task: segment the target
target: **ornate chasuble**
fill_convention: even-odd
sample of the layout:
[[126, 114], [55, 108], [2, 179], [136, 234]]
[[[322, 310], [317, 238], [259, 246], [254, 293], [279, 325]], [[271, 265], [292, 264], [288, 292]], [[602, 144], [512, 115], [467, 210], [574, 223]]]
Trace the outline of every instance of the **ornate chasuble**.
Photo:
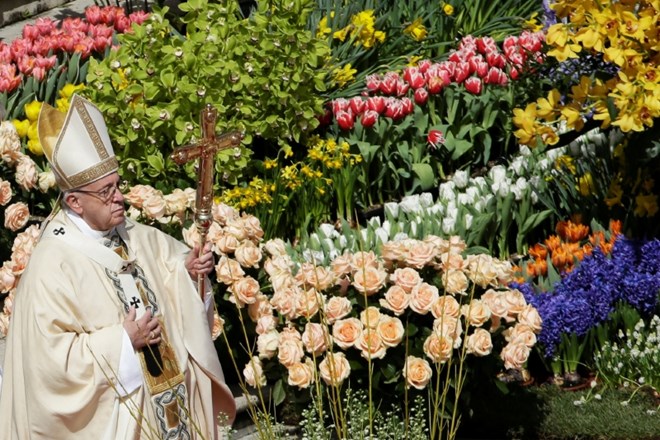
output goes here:
[[[234, 420], [236, 408], [231, 392], [224, 382], [224, 377], [210, 333], [208, 314], [183, 263], [188, 247], [173, 238], [151, 227], [126, 220], [126, 227], [118, 229], [120, 236], [127, 245], [125, 259], [99, 241], [84, 235], [61, 211], [45, 227], [17, 288], [7, 341], [0, 406], [0, 439], [5, 440], [42, 440], [59, 438], [68, 440], [191, 439], [217, 440], [221, 438], [218, 416], [230, 423]], [[120, 374], [124, 317], [131, 305], [151, 308], [162, 324], [162, 343], [137, 353], [143, 380], [135, 382], [125, 391]]]
[[[185, 377], [178, 364], [175, 353], [169, 344], [165, 324], [161, 318], [161, 342], [141, 349], [138, 353], [144, 377], [158, 421], [159, 429], [163, 439], [190, 439], [190, 434], [186, 410], [188, 404], [187, 391], [184, 382]], [[122, 239], [120, 235], [125, 235], [125, 231], [115, 230], [114, 234], [103, 242], [104, 246], [120, 256], [124, 263], [122, 272], [117, 273], [106, 267], [105, 272], [112, 281], [118, 297], [123, 305], [126, 314], [132, 306], [136, 309], [136, 320], [146, 313], [147, 307], [151, 308], [152, 316], [158, 316], [160, 312], [156, 298], [142, 270]]]

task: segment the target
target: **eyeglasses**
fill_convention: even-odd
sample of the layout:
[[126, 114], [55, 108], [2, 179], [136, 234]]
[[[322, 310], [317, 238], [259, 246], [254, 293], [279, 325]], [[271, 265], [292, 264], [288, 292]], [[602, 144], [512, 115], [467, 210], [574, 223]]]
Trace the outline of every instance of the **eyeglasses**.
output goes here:
[[98, 198], [105, 203], [109, 202], [115, 195], [117, 191], [124, 193], [128, 186], [127, 181], [120, 181], [115, 184], [111, 184], [97, 191], [77, 189], [70, 192], [77, 192], [86, 194], [91, 195]]

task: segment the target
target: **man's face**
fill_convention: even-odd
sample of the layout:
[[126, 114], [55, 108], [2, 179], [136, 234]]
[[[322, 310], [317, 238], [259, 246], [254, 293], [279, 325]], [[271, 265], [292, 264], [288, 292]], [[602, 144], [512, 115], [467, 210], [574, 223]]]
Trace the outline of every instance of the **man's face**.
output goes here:
[[71, 191], [69, 197], [75, 197], [75, 202], [68, 203], [77, 214], [80, 215], [91, 228], [98, 231], [104, 231], [109, 230], [118, 225], [123, 223], [125, 219], [124, 197], [119, 188], [120, 179], [116, 172], [89, 184], [84, 186], [76, 190]]

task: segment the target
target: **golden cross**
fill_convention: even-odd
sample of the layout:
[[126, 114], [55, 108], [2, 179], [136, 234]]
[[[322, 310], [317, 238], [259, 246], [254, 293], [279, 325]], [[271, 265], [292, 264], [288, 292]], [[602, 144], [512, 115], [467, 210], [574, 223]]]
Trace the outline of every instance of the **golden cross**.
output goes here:
[[[203, 250], [208, 231], [213, 221], [212, 213], [215, 154], [219, 151], [239, 146], [243, 137], [241, 133], [237, 131], [228, 132], [220, 136], [216, 135], [217, 110], [212, 104], [207, 104], [200, 114], [200, 124], [202, 137], [199, 142], [176, 148], [170, 157], [175, 163], [182, 165], [192, 160], [199, 159], [198, 166], [198, 184], [196, 194], [195, 222], [200, 236], [200, 257]], [[198, 279], [198, 291], [203, 300], [204, 290], [204, 277], [200, 275]]]

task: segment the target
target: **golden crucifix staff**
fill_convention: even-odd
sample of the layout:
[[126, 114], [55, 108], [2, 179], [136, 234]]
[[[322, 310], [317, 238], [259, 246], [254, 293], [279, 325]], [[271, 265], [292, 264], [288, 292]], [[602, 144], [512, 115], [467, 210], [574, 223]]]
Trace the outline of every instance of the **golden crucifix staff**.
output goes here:
[[[196, 194], [195, 222], [200, 236], [199, 257], [202, 254], [209, 228], [213, 221], [212, 211], [213, 199], [214, 169], [215, 155], [218, 151], [239, 146], [243, 135], [237, 131], [228, 132], [217, 137], [216, 132], [217, 109], [212, 104], [207, 104], [200, 114], [200, 122], [202, 138], [199, 142], [176, 148], [170, 157], [175, 163], [182, 165], [192, 160], [199, 159], [198, 166], [198, 184]], [[205, 286], [204, 275], [199, 274], [198, 279], [198, 290], [200, 295], [204, 300]]]

